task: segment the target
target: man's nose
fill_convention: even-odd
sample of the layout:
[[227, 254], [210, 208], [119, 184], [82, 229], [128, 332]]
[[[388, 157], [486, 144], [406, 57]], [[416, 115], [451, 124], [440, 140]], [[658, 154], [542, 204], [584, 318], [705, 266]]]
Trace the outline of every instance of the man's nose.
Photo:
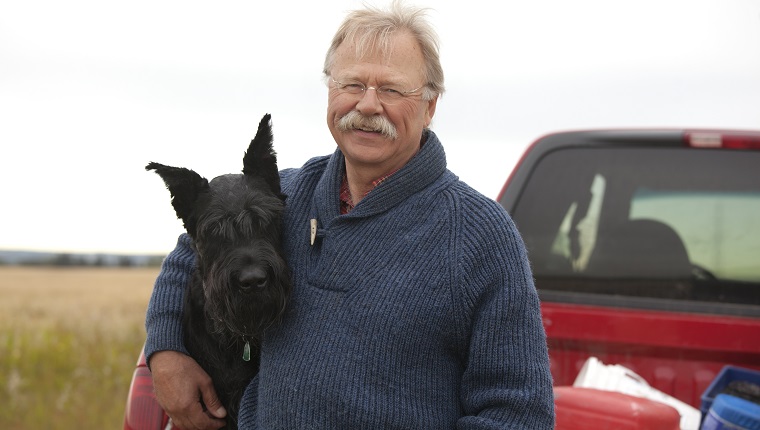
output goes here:
[[356, 109], [362, 113], [366, 115], [372, 115], [381, 112], [383, 107], [381, 102], [378, 96], [377, 88], [373, 87], [366, 87], [365, 91], [361, 95], [361, 97], [356, 105]]

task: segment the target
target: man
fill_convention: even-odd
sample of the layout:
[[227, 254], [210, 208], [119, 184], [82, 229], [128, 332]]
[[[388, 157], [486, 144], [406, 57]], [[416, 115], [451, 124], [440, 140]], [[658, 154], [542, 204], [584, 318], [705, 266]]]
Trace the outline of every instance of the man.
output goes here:
[[[443, 84], [436, 37], [420, 11], [394, 2], [388, 12], [371, 8], [350, 13], [338, 31], [327, 54], [324, 71], [328, 89], [327, 123], [338, 147], [333, 155], [311, 159], [302, 168], [281, 171], [283, 191], [288, 197], [285, 219], [285, 250], [293, 275], [293, 294], [282, 323], [269, 331], [263, 340], [260, 372], [247, 388], [240, 407], [240, 427], [270, 429], [448, 429], [552, 429], [554, 421], [552, 387], [545, 336], [541, 322], [539, 304], [524, 246], [512, 221], [500, 206], [468, 187], [446, 168], [445, 153], [430, 125]], [[159, 402], [182, 429], [220, 428], [225, 411], [220, 407], [208, 375], [183, 351], [180, 318], [183, 289], [193, 269], [194, 257], [189, 238], [183, 235], [159, 274], [147, 315], [147, 353]], [[310, 223], [317, 222], [316, 234], [311, 234]]]

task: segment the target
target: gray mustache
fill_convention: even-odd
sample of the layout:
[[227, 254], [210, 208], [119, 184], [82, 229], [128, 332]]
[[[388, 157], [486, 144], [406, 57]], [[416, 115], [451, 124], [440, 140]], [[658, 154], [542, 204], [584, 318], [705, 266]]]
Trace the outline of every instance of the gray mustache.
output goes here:
[[344, 132], [354, 129], [360, 129], [370, 131], [379, 132], [385, 137], [389, 139], [395, 140], [398, 135], [395, 126], [386, 118], [379, 115], [369, 116], [365, 116], [354, 109], [339, 119], [337, 126], [339, 130]]

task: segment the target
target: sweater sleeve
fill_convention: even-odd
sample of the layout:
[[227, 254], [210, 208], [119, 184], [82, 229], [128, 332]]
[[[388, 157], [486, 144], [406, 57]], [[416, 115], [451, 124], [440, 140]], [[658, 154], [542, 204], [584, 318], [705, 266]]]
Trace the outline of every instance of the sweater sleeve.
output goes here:
[[192, 239], [186, 234], [181, 234], [178, 240], [177, 246], [165, 259], [155, 283], [146, 314], [146, 323], [147, 338], [144, 352], [148, 363], [155, 352], [170, 350], [188, 353], [183, 344], [182, 315], [186, 286], [191, 280], [195, 264], [195, 252], [192, 246]]
[[466, 312], [469, 326], [469, 353], [462, 382], [462, 402], [466, 415], [459, 420], [457, 429], [552, 429], [554, 425], [553, 393], [546, 338], [541, 318], [539, 300], [534, 284], [525, 248], [515, 226], [504, 210], [486, 204], [463, 222], [463, 233], [461, 283], [468, 298], [465, 302], [469, 308]]

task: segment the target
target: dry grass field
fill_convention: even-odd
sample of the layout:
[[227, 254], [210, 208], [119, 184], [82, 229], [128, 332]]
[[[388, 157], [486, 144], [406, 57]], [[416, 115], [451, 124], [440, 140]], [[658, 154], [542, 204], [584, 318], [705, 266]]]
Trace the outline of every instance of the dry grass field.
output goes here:
[[118, 429], [122, 427], [123, 412], [132, 372], [145, 336], [143, 325], [145, 312], [158, 268], [77, 268], [9, 267], [0, 266], [0, 429]]

